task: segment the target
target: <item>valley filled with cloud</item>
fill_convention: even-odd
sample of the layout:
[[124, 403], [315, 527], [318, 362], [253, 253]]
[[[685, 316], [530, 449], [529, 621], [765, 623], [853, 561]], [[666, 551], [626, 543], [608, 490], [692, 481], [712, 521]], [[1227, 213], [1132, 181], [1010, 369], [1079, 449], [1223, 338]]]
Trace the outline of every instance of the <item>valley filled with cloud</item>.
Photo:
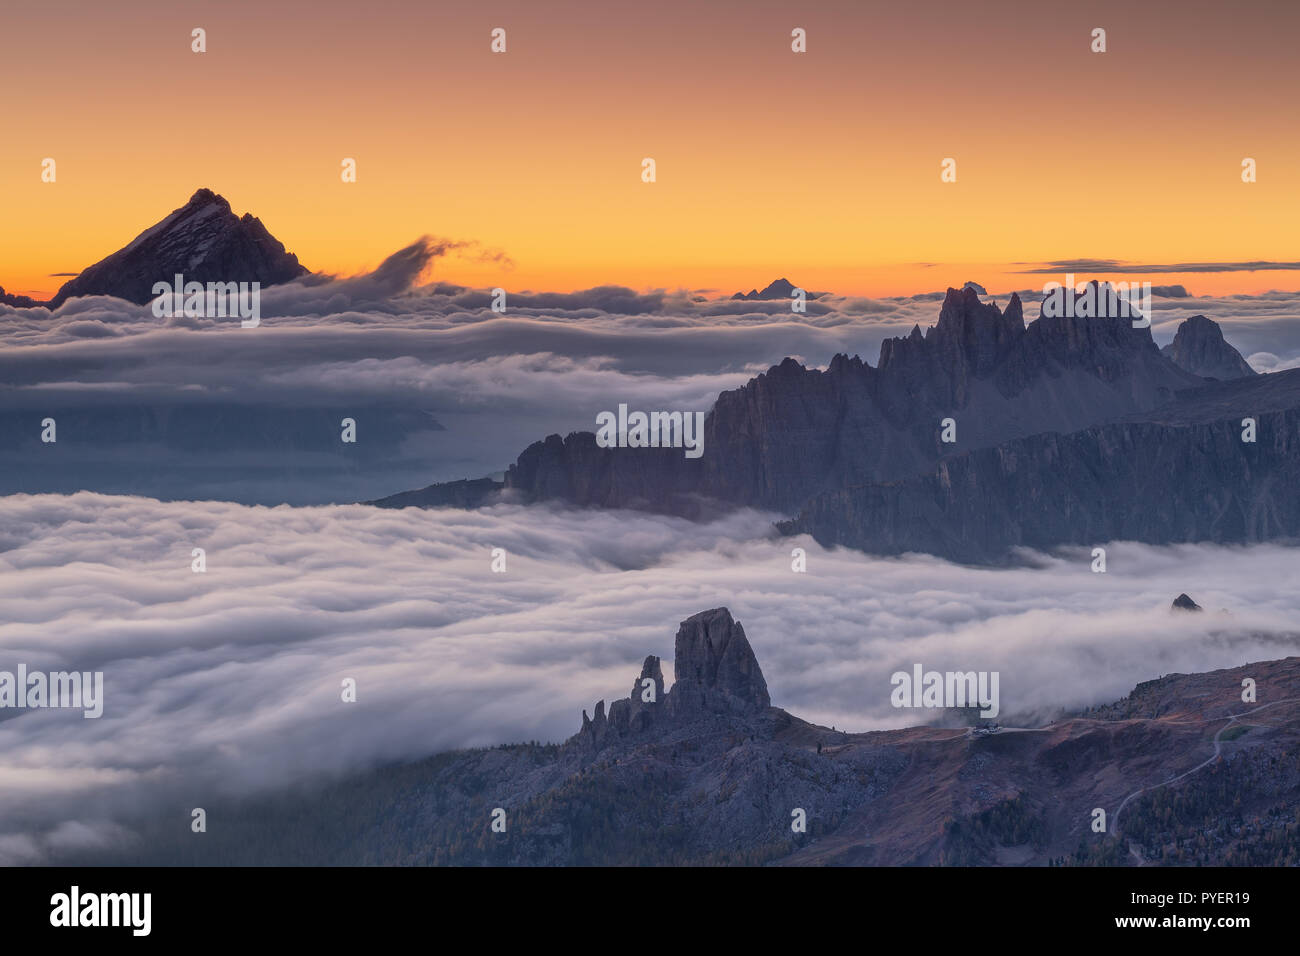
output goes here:
[[[70, 300], [58, 309], [0, 307], [0, 380], [7, 392], [0, 418], [0, 493], [91, 490], [143, 493], [162, 498], [205, 497], [266, 504], [362, 501], [441, 481], [499, 473], [531, 442], [550, 434], [593, 429], [597, 413], [627, 401], [631, 407], [709, 410], [716, 396], [789, 357], [823, 368], [836, 353], [856, 354], [875, 364], [882, 340], [935, 324], [943, 291], [889, 300], [821, 294], [796, 315], [787, 300], [743, 301], [687, 290], [640, 293], [614, 286], [562, 294], [507, 291], [505, 315], [492, 311], [490, 291], [423, 281], [449, 241], [426, 238], [394, 254], [373, 273], [350, 278], [312, 277], [262, 290], [261, 327], [242, 329], [237, 318], [156, 318], [151, 308], [100, 295]], [[1208, 315], [1258, 371], [1276, 371], [1300, 365], [1300, 292], [1255, 296], [1155, 298], [1152, 332], [1158, 345], [1166, 344], [1183, 318]], [[42, 418], [65, 418], [57, 461], [38, 440]], [[358, 421], [359, 442], [343, 454], [337, 423], [347, 414]], [[261, 429], [263, 441], [233, 469], [229, 455]], [[1028, 322], [1036, 318], [1042, 293], [1021, 291]], [[182, 411], [160, 422], [147, 410], [161, 406]], [[1005, 306], [1009, 292], [993, 291], [991, 299]]]
[[[967, 568], [926, 556], [881, 559], [771, 534], [773, 516], [745, 510], [706, 525], [639, 513], [502, 505], [475, 512], [342, 506], [265, 508], [218, 502], [172, 502], [84, 493], [0, 498], [0, 649], [33, 670], [103, 671], [105, 711], [97, 720], [68, 709], [10, 711], [0, 723], [1, 856], [8, 862], [38, 861], [51, 847], [92, 846], [129, 838], [131, 819], [197, 805], [216, 796], [256, 792], [450, 749], [533, 739], [559, 741], [577, 731], [582, 709], [626, 694], [628, 678], [647, 653], [663, 656], [669, 682], [676, 622], [702, 609], [727, 605], [746, 628], [777, 705], [819, 724], [855, 731], [915, 725], [918, 715], [889, 706], [889, 675], [920, 661], [926, 668], [1000, 670], [1003, 715], [1035, 720], [1122, 697], [1138, 682], [1172, 672], [1202, 671], [1297, 653], [1300, 597], [1290, 585], [1291, 552], [1282, 547], [1111, 545], [1107, 574], [1093, 574], [1086, 550], [1027, 556], [1019, 568]], [[1170, 613], [1170, 600], [1185, 590], [1207, 609], [1200, 615]], [[808, 572], [791, 571], [793, 547], [807, 549]], [[506, 573], [491, 571], [493, 547], [506, 550]], [[357, 703], [342, 702], [343, 679], [356, 679]], [[206, 572], [191, 571], [192, 549], [205, 549]]]

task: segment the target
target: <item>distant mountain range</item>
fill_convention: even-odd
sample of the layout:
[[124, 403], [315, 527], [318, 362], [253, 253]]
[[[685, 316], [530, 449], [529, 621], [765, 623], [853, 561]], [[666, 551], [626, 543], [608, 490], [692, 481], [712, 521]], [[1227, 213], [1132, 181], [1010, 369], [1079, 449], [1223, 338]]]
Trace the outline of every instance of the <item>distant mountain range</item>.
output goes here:
[[[320, 787], [226, 805], [215, 796], [206, 804], [210, 818], [223, 821], [201, 840], [155, 815], [135, 848], [52, 862], [224, 865], [474, 864], [478, 865], [778, 864], [783, 865], [1055, 865], [1168, 863], [1188, 865], [1290, 865], [1300, 861], [1300, 657], [1203, 674], [1171, 675], [1139, 684], [1126, 699], [1042, 724], [1005, 709], [996, 729], [971, 709], [941, 710], [939, 723], [886, 732], [848, 733], [806, 722], [771, 704], [766, 682], [743, 628], [724, 607], [683, 620], [675, 637], [674, 686], [666, 690], [659, 658], [647, 657], [628, 697], [583, 713], [581, 730], [561, 745], [520, 744], [452, 753], [363, 773]], [[1241, 703], [1244, 676], [1255, 680], [1259, 703]], [[1107, 832], [1092, 832], [1095, 808], [1107, 812]], [[494, 833], [490, 823], [499, 809], [506, 829]], [[793, 827], [801, 812], [807, 829]]]
[[[824, 372], [788, 359], [736, 390], [721, 393], [705, 420], [703, 457], [687, 459], [678, 448], [598, 448], [593, 431], [550, 436], [526, 448], [499, 483], [488, 479], [436, 485], [372, 502], [382, 506], [478, 506], [505, 490], [528, 501], [559, 500], [586, 507], [625, 507], [702, 518], [742, 505], [788, 514], [783, 530], [874, 552], [925, 551], [965, 561], [1001, 561], [1018, 544], [1038, 547], [1126, 538], [1156, 542], [1207, 540], [1241, 542], [1300, 536], [1300, 506], [1286, 491], [1300, 464], [1293, 418], [1300, 413], [1300, 371], [1258, 377], [1210, 319], [1198, 315], [1181, 324], [1173, 346], [1163, 351], [1129, 320], [1044, 316], [1026, 325], [1019, 296], [1012, 294], [1004, 311], [983, 301], [969, 282], [965, 290], [948, 289], [935, 327], [883, 342], [877, 366], [839, 354]], [[1257, 418], [1258, 442], [1241, 442], [1242, 418]]]
[[205, 188], [197, 190], [187, 203], [141, 233], [125, 247], [83, 270], [63, 285], [47, 304], [23, 296], [7, 296], [0, 288], [0, 302], [21, 308], [45, 305], [55, 309], [72, 296], [109, 295], [142, 305], [152, 300], [154, 282], [171, 282], [175, 274], [182, 274], [187, 282], [259, 282], [264, 287], [292, 280], [309, 272], [265, 227], [260, 220], [249, 214], [235, 216], [227, 199]]
[[[731, 296], [731, 300], [790, 300], [791, 293], [797, 288], [785, 278], [778, 278], [772, 282], [761, 291], [753, 289], [748, 293], [737, 292]], [[815, 294], [807, 294], [806, 298], [810, 300], [817, 298]]]

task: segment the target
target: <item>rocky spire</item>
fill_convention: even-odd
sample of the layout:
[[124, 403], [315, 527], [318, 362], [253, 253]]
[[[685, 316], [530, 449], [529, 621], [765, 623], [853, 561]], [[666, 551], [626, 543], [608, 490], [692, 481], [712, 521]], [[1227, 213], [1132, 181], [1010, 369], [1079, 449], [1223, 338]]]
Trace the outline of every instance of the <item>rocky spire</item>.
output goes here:
[[1175, 364], [1186, 371], [1205, 378], [1228, 380], [1253, 376], [1257, 374], [1237, 350], [1226, 341], [1219, 325], [1202, 314], [1187, 318], [1179, 325], [1172, 343], [1162, 348], [1161, 352]]
[[725, 607], [701, 612], [681, 622], [676, 637], [674, 667], [676, 681], [671, 691], [666, 692], [660, 658], [648, 655], [628, 697], [614, 701], [606, 717], [604, 701], [598, 702], [591, 718], [583, 711], [582, 728], [574, 740], [598, 749], [610, 740], [663, 724], [693, 720], [710, 713], [743, 715], [761, 713], [771, 705], [766, 683], [744, 631]]
[[677, 715], [702, 711], [742, 713], [765, 710], [771, 703], [764, 677], [741, 625], [733, 619], [728, 609], [724, 607], [701, 612], [682, 622], [676, 635], [674, 667], [676, 681], [669, 696], [670, 712]]

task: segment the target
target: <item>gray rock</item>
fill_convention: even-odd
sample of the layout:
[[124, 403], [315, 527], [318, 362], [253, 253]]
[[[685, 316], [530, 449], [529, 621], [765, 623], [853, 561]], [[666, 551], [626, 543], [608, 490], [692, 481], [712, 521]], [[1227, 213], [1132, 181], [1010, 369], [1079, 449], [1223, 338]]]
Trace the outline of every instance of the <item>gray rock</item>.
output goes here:
[[[714, 714], [741, 718], [767, 712], [771, 700], [763, 675], [743, 629], [726, 608], [716, 608], [696, 614], [681, 623], [675, 641], [674, 669], [677, 679], [671, 691], [666, 691], [659, 657], [647, 656], [629, 697], [614, 701], [606, 717], [603, 700], [597, 703], [592, 718], [583, 710], [581, 730], [569, 743], [583, 749], [599, 750], [624, 738], [650, 730], [687, 726]], [[653, 700], [643, 700], [648, 688], [644, 681], [653, 680]]]
[[1255, 376], [1257, 374], [1234, 347], [1227, 343], [1218, 324], [1202, 315], [1195, 315], [1183, 321], [1177, 329], [1173, 342], [1162, 349], [1162, 353], [1182, 369], [1205, 378], [1224, 380]]
[[[920, 551], [977, 563], [1004, 561], [1014, 547], [1044, 549], [1067, 544], [1090, 546], [1119, 539], [1159, 544], [1205, 541], [1236, 544], [1300, 538], [1300, 420], [1300, 369], [1262, 376], [1203, 386], [1156, 412], [1067, 434], [1043, 433], [945, 459], [928, 473], [892, 483], [868, 483], [815, 496], [796, 519], [778, 525], [786, 533], [809, 533], [823, 545], [846, 545], [873, 553], [892, 554]], [[1259, 442], [1241, 442], [1241, 419], [1248, 415], [1258, 420]]]
[[668, 697], [670, 714], [678, 716], [707, 711], [726, 713], [742, 713], [763, 711], [771, 705], [766, 683], [743, 629], [726, 608], [715, 608], [695, 615], [682, 622], [676, 635], [674, 660], [675, 684]]

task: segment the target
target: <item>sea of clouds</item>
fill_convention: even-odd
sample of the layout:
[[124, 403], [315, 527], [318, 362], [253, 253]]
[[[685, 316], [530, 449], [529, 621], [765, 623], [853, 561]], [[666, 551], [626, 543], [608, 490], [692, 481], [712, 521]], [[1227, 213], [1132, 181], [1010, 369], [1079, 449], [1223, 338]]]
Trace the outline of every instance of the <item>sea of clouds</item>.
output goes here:
[[[215, 793], [248, 793], [452, 748], [568, 737], [595, 700], [626, 695], [646, 653], [663, 656], [668, 679], [677, 622], [703, 609], [727, 605], [747, 629], [777, 705], [815, 722], [855, 731], [905, 726], [918, 716], [889, 707], [890, 673], [912, 667], [1000, 671], [1003, 713], [1047, 714], [1123, 697], [1136, 682], [1174, 671], [1200, 671], [1295, 654], [1294, 553], [1273, 545], [1250, 548], [1111, 546], [1108, 574], [1092, 574], [1087, 552], [1040, 556], [1015, 569], [969, 569], [928, 557], [874, 558], [773, 535], [773, 515], [743, 511], [706, 525], [649, 515], [503, 504], [480, 512], [383, 510], [348, 504], [444, 480], [500, 472], [532, 440], [593, 426], [597, 412], [618, 406], [707, 411], [718, 394], [789, 356], [822, 367], [839, 351], [875, 361], [882, 340], [935, 322], [943, 293], [884, 300], [823, 295], [795, 316], [786, 302], [737, 302], [694, 291], [639, 292], [614, 286], [565, 294], [510, 292], [504, 317], [491, 311], [488, 292], [419, 281], [445, 246], [431, 239], [398, 252], [372, 274], [343, 280], [316, 275], [262, 292], [262, 326], [245, 330], [234, 320], [153, 317], [152, 309], [101, 296], [72, 300], [57, 310], [0, 308], [0, 481], [41, 494], [0, 494], [0, 669], [104, 671], [106, 700], [100, 720], [69, 710], [0, 711], [0, 863], [41, 861], [52, 850], [99, 845], [123, 838], [122, 823], [145, 811], [187, 813]], [[1300, 366], [1300, 293], [1155, 299], [1154, 337], [1163, 345], [1186, 315], [1208, 314], [1259, 371]], [[203, 435], [127, 443], [90, 427], [186, 402], [209, 406], [225, 445], [205, 452]], [[239, 450], [239, 429], [318, 408], [327, 427], [315, 447]], [[425, 411], [443, 430], [386, 431], [384, 444], [372, 441], [383, 409]], [[335, 460], [338, 411], [358, 407], [360, 458]], [[1171, 616], [1169, 601], [1186, 590], [1212, 613]], [[61, 418], [57, 446], [35, 440], [44, 414]], [[808, 573], [792, 573], [790, 549], [808, 549]], [[491, 573], [491, 549], [507, 550], [507, 573]], [[191, 572], [192, 549], [206, 549], [207, 572]], [[357, 680], [358, 702], [342, 702], [341, 681]]]
[[[1087, 551], [1040, 557], [1020, 569], [967, 568], [924, 556], [882, 559], [772, 535], [770, 515], [744, 511], [706, 525], [642, 514], [503, 505], [479, 512], [334, 506], [266, 508], [219, 502], [173, 502], [84, 494], [0, 497], [0, 669], [103, 671], [105, 684], [103, 717], [56, 709], [0, 712], [0, 862], [38, 861], [49, 849], [94, 845], [121, 838], [120, 821], [149, 807], [201, 806], [214, 795], [252, 792], [453, 748], [525, 740], [560, 741], [578, 730], [582, 708], [628, 694], [645, 654], [663, 656], [668, 680], [678, 622], [703, 609], [726, 605], [747, 630], [776, 704], [812, 721], [852, 731], [912, 725], [924, 718], [889, 706], [890, 674], [912, 668], [1000, 671], [1003, 712], [1047, 714], [1123, 697], [1137, 682], [1167, 673], [1202, 671], [1296, 654], [1300, 596], [1293, 587], [1294, 551], [1273, 547], [1111, 545], [1107, 574], [1093, 574]], [[1208, 609], [1201, 615], [1171, 614], [1170, 600], [1185, 590]], [[791, 548], [808, 551], [808, 573], [791, 571]], [[507, 551], [506, 573], [491, 572], [492, 548]], [[190, 570], [195, 547], [206, 549], [206, 573]], [[357, 681], [357, 702], [342, 701], [343, 679]]]
[[[440, 481], [499, 473], [530, 443], [551, 434], [594, 428], [596, 414], [625, 402], [634, 408], [708, 411], [720, 391], [736, 388], [789, 355], [819, 368], [840, 352], [876, 362], [881, 341], [936, 322], [943, 292], [885, 299], [824, 295], [807, 303], [807, 314], [792, 314], [787, 301], [735, 301], [695, 290], [637, 292], [617, 285], [560, 294], [507, 290], [507, 314], [492, 312], [490, 292], [423, 280], [448, 243], [426, 238], [396, 253], [371, 274], [339, 279], [316, 275], [262, 291], [262, 326], [242, 329], [237, 319], [156, 318], [151, 308], [108, 297], [75, 298], [56, 310], [0, 308], [0, 385], [6, 394], [0, 428], [0, 492], [74, 490], [55, 483], [67, 470], [31, 443], [9, 458], [6, 447], [35, 440], [43, 416], [111, 407], [146, 409], [163, 402], [220, 406], [223, 433], [234, 434], [287, 409], [323, 409], [320, 455], [339, 454], [337, 408], [356, 409], [360, 440], [349, 461], [325, 462], [304, 482], [291, 463], [263, 453], [260, 466], [221, 475], [193, 444], [173, 438], [134, 450], [131, 468], [120, 463], [121, 447], [98, 444], [92, 428], [60, 438], [66, 456], [82, 453], [83, 488], [174, 499], [201, 482], [202, 496], [269, 504], [363, 501]], [[1300, 365], [1300, 292], [1278, 292], [1255, 296], [1155, 297], [1154, 337], [1165, 345], [1183, 318], [1201, 312], [1221, 323], [1227, 338], [1262, 372]], [[366, 440], [385, 408], [420, 409], [446, 430], [397, 435], [398, 447], [376, 456]], [[1027, 320], [1036, 317], [1039, 293], [1025, 292]], [[984, 297], [1005, 307], [1007, 291]]]

